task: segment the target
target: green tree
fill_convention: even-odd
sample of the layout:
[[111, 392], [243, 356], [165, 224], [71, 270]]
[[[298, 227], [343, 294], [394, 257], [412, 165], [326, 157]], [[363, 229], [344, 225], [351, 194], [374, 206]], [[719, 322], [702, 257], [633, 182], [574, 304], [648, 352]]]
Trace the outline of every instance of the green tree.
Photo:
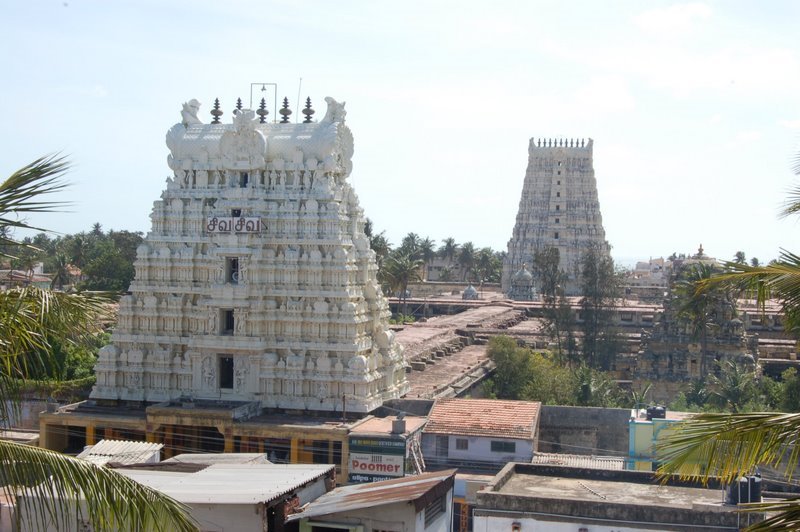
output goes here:
[[392, 292], [398, 294], [402, 307], [401, 314], [407, 315], [407, 309], [408, 283], [421, 280], [420, 273], [422, 265], [422, 261], [413, 257], [412, 255], [403, 253], [398, 250], [387, 259], [385, 265], [385, 275], [388, 281]]
[[427, 280], [428, 274], [428, 269], [431, 262], [436, 257], [435, 241], [427, 237], [419, 241], [418, 251], [419, 253], [419, 257], [423, 262], [423, 274], [422, 276], [423, 280]]
[[718, 363], [720, 370], [719, 375], [709, 375], [710, 401], [721, 408], [736, 413], [742, 411], [748, 403], [756, 399], [757, 389], [755, 373], [741, 365], [729, 360]]
[[490, 338], [487, 350], [487, 355], [495, 365], [495, 369], [491, 379], [491, 390], [496, 397], [503, 399], [522, 399], [526, 389], [531, 382], [533, 376], [529, 350], [518, 346], [517, 342], [511, 337], [502, 335]]
[[[18, 515], [33, 529], [42, 528], [46, 522], [60, 529], [75, 526], [69, 515], [77, 512], [80, 498], [84, 501], [83, 514], [95, 530], [117, 529], [196, 530], [196, 526], [186, 512], [186, 508], [172, 499], [106, 468], [40, 448], [0, 440], [0, 460], [3, 478], [2, 491], [8, 497], [16, 500], [18, 489], [25, 487], [28, 494], [41, 502], [35, 507], [17, 504]], [[7, 420], [15, 408], [17, 384], [29, 374], [32, 353], [45, 357], [49, 356], [50, 343], [57, 340], [64, 344], [82, 344], [96, 332], [97, 323], [107, 310], [107, 301], [78, 294], [68, 294], [28, 287], [0, 292], [0, 417]], [[63, 189], [65, 184], [61, 179], [68, 166], [63, 158], [44, 156], [14, 173], [0, 185], [0, 226], [12, 229], [33, 229], [24, 220], [24, 215], [55, 210], [63, 204], [48, 200], [48, 195]], [[7, 243], [21, 245], [5, 232]]]
[[442, 246], [439, 247], [438, 252], [441, 258], [446, 259], [451, 264], [453, 263], [457, 254], [459, 250], [459, 244], [457, 244], [454, 238], [450, 237], [442, 240]]
[[69, 284], [71, 280], [71, 276], [69, 272], [69, 263], [65, 254], [58, 252], [54, 258], [53, 264], [51, 286], [50, 284], [51, 289], [57, 288], [59, 289], [63, 289], [64, 285]]
[[734, 256], [734, 262], [738, 264], [746, 264], [746, 256], [744, 252], [742, 251], [737, 251]]
[[472, 242], [467, 242], [461, 245], [461, 248], [458, 254], [458, 263], [462, 270], [463, 274], [462, 280], [466, 281], [470, 279], [472, 274], [476, 259], [476, 251]]
[[453, 277], [453, 268], [446, 266], [439, 272], [439, 281], [444, 282], [448, 282], [452, 281]]
[[609, 369], [612, 365], [620, 344], [619, 336], [614, 326], [614, 314], [617, 300], [621, 295], [621, 276], [615, 269], [613, 261], [609, 255], [596, 247], [591, 247], [581, 257], [581, 283], [582, 297], [580, 301], [582, 320], [581, 327], [583, 334], [582, 350], [585, 363], [592, 368], [605, 370]]
[[700, 361], [700, 375], [706, 375], [709, 369], [707, 366], [708, 340], [709, 333], [719, 328], [719, 319], [717, 311], [726, 300], [733, 300], [728, 291], [718, 287], [707, 290], [697, 290], [698, 284], [711, 278], [715, 272], [714, 266], [707, 263], [697, 263], [683, 269], [677, 273], [677, 279], [672, 286], [679, 320], [688, 325], [693, 337], [700, 341], [701, 352]]
[[475, 268], [477, 272], [479, 282], [499, 282], [502, 271], [502, 262], [494, 251], [488, 247], [483, 247], [477, 253], [476, 264]]
[[127, 259], [111, 240], [107, 240], [98, 243], [93, 250], [93, 256], [89, 259], [82, 272], [85, 280], [79, 284], [80, 288], [85, 290], [121, 292], [127, 290], [135, 275], [135, 270], [132, 262]]
[[555, 341], [559, 360], [563, 361], [565, 359], [571, 364], [575, 362], [574, 357], [577, 348], [574, 333], [574, 315], [565, 294], [565, 287], [567, 280], [567, 275], [560, 267], [560, 256], [558, 248], [553, 247], [539, 249], [535, 252], [532, 265], [535, 275], [539, 282], [540, 292], [542, 298], [545, 329], [549, 337]]

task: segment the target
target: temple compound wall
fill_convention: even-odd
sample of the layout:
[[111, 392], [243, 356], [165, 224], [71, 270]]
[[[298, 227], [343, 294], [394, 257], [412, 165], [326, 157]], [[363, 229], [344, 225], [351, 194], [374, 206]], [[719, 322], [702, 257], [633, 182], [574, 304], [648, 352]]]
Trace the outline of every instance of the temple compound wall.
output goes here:
[[150, 403], [178, 400], [255, 401], [264, 408], [340, 412], [344, 401], [352, 414], [372, 411], [387, 399], [400, 397], [407, 389], [402, 350], [388, 327], [389, 307], [377, 283], [375, 257], [364, 231], [365, 220], [356, 195], [346, 180], [352, 169], [353, 137], [345, 122], [344, 104], [327, 97], [328, 110], [322, 121], [298, 123], [270, 123], [238, 105], [231, 124], [220, 123], [218, 105], [211, 124], [197, 119], [198, 101], [184, 103], [183, 120], [167, 131], [171, 175], [151, 214], [152, 228], [137, 251], [135, 280], [120, 303], [119, 320], [110, 345], [102, 349], [95, 369], [98, 381], [90, 397], [98, 402], [127, 401]]
[[[593, 164], [593, 139], [537, 139], [531, 138], [529, 145], [529, 159], [516, 220], [503, 268], [502, 287], [504, 293], [510, 293], [514, 274], [520, 271], [525, 263], [530, 270], [535, 252], [551, 247], [559, 249], [560, 268], [568, 275], [566, 290], [568, 295], [578, 295], [579, 262], [582, 254], [593, 247], [606, 254], [610, 253], [602, 223]], [[534, 270], [534, 283], [538, 289]]]

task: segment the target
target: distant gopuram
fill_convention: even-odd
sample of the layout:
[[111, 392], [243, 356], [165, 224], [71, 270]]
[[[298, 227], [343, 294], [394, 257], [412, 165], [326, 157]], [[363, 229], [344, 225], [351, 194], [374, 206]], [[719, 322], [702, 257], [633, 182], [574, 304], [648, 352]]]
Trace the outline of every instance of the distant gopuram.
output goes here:
[[502, 286], [504, 293], [510, 294], [515, 274], [526, 265], [532, 270], [537, 290], [539, 285], [533, 259], [536, 251], [552, 247], [559, 249], [560, 267], [567, 274], [566, 295], [579, 295], [579, 263], [581, 255], [590, 248], [596, 247], [603, 253], [610, 253], [602, 222], [593, 165], [593, 139], [531, 139], [529, 144], [529, 161], [523, 186], [519, 208], [503, 269]]
[[152, 228], [137, 251], [135, 281], [120, 302], [118, 322], [110, 344], [101, 350], [95, 370], [98, 379], [91, 396], [96, 401], [152, 403], [178, 400], [189, 404], [195, 400], [256, 404], [259, 408], [357, 413], [369, 412], [408, 391], [402, 349], [388, 328], [389, 308], [378, 284], [375, 255], [364, 232], [365, 219], [354, 190], [346, 181], [352, 169], [353, 137], [345, 122], [344, 104], [327, 97], [327, 114], [319, 121], [312, 120], [311, 102], [307, 99], [304, 123], [290, 123], [288, 101], [284, 100], [281, 123], [267, 122], [264, 100], [257, 111], [242, 109], [240, 101], [229, 123], [221, 123], [219, 103], [215, 101], [210, 124], [197, 118], [199, 103], [194, 99], [183, 105], [182, 120], [167, 131], [168, 163], [172, 173], [151, 214]]

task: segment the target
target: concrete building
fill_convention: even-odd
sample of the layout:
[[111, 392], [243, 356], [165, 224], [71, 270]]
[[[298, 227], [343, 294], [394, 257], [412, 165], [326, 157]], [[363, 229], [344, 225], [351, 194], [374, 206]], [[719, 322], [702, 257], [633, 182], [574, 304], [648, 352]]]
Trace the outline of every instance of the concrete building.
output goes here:
[[536, 251], [554, 247], [559, 250], [560, 267], [568, 276], [566, 291], [568, 295], [576, 295], [578, 289], [576, 272], [581, 255], [592, 247], [608, 255], [609, 248], [603, 227], [593, 166], [593, 139], [537, 139], [531, 138], [529, 145], [529, 161], [523, 185], [519, 208], [503, 269], [502, 287], [504, 293], [509, 293], [511, 286], [511, 277], [522, 268], [523, 264], [531, 265]]
[[724, 490], [712, 478], [707, 487], [671, 478], [664, 484], [658, 482], [651, 473], [632, 471], [619, 471], [510, 463], [499, 472], [488, 486], [477, 493], [477, 506], [474, 511], [474, 530], [487, 531], [534, 531], [563, 532], [611, 530], [616, 532], [661, 531], [735, 531], [762, 518], [759, 514], [738, 514], [736, 506], [724, 505]]
[[309, 504], [299, 513], [291, 515], [288, 519], [288, 523], [299, 522], [299, 532], [328, 532], [335, 530], [354, 532], [380, 531], [391, 532], [451, 532], [452, 520], [454, 469], [378, 482], [341, 487], [321, 496]]
[[664, 407], [632, 409], [629, 424], [629, 451], [626, 463], [626, 469], [645, 471], [654, 471], [660, 466], [657, 455], [657, 445], [664, 442], [668, 438], [672, 428], [677, 424], [691, 417], [690, 413], [670, 411]]
[[352, 483], [373, 482], [422, 473], [425, 467], [420, 444], [422, 429], [427, 421], [426, 417], [410, 416], [391, 416], [386, 418], [369, 417], [351, 427], [349, 434], [349, 454], [348, 481]]
[[[334, 487], [334, 466], [312, 465], [235, 464], [159, 463], [127, 466], [115, 470], [139, 483], [159, 491], [188, 506], [190, 513], [204, 531], [243, 530], [282, 530], [287, 516], [300, 507], [316, 499]], [[21, 531], [41, 532], [57, 530], [52, 523], [23, 521]], [[86, 531], [87, 521], [76, 515], [72, 530], [58, 529], [58, 532]], [[21, 515], [25, 515], [23, 504], [37, 504], [36, 499], [21, 496], [19, 500]]]
[[507, 463], [513, 461], [530, 461], [538, 446], [538, 428], [541, 403], [537, 402], [481, 399], [451, 399], [438, 399], [429, 413], [428, 422], [423, 431], [422, 452], [428, 467], [460, 467], [468, 470], [487, 471], [496, 471]]

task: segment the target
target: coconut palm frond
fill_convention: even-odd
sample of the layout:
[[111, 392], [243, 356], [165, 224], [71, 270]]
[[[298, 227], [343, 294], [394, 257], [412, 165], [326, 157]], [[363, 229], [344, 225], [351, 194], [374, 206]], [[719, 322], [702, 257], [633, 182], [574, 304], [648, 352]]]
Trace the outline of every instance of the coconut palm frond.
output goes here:
[[787, 477], [791, 478], [800, 456], [800, 446], [794, 445], [800, 435], [800, 414], [768, 413], [726, 414], [707, 413], [697, 415], [679, 425], [667, 440], [657, 446], [657, 455], [663, 463], [658, 472], [663, 477], [670, 474], [677, 474], [686, 479], [705, 481], [712, 476], [719, 477], [723, 483], [729, 483], [740, 475], [752, 472], [759, 465], [777, 466], [785, 461]]
[[0, 244], [19, 244], [10, 235], [8, 229], [27, 229], [41, 231], [47, 230], [29, 225], [21, 215], [33, 213], [52, 212], [67, 205], [67, 202], [45, 200], [41, 197], [58, 192], [66, 188], [68, 184], [62, 180], [63, 175], [69, 170], [70, 166], [66, 158], [55, 155], [50, 155], [38, 159], [18, 170], [0, 184], [0, 227], [8, 228], [0, 235]]
[[[779, 217], [782, 218], [795, 214], [800, 213], [800, 185], [798, 185], [788, 191], [786, 200], [784, 203], [783, 207], [779, 213]], [[796, 160], [796, 173], [800, 174], [800, 153]]]
[[100, 329], [100, 324], [109, 317], [109, 300], [104, 297], [56, 292], [31, 286], [0, 291], [0, 378], [0, 417], [9, 420], [17, 398], [15, 382], [29, 377], [36, 368], [46, 367], [51, 363], [49, 342], [57, 340], [61, 343], [81, 344], [90, 340]]
[[780, 299], [785, 308], [800, 308], [800, 256], [782, 249], [779, 260], [768, 265], [755, 267], [731, 262], [725, 263], [726, 272], [701, 281], [697, 285], [697, 290], [702, 291], [716, 285], [724, 285], [742, 290], [748, 295], [757, 299], [759, 307], [763, 311], [767, 301], [772, 298]]
[[741, 511], [748, 513], [766, 513], [770, 515], [768, 518], [753, 525], [747, 528], [747, 532], [792, 532], [800, 530], [800, 498], [789, 498], [783, 500], [749, 504], [742, 505]]
[[11, 497], [16, 497], [18, 514], [30, 529], [47, 529], [49, 525], [59, 529], [66, 529], [75, 523], [77, 512], [81, 512], [80, 518], [90, 522], [93, 530], [127, 529], [131, 530], [196, 531], [197, 526], [188, 515], [184, 505], [162, 494], [140, 484], [110, 469], [97, 466], [89, 462], [39, 448], [0, 440], [0, 461], [3, 465], [1, 472], [5, 493]]

